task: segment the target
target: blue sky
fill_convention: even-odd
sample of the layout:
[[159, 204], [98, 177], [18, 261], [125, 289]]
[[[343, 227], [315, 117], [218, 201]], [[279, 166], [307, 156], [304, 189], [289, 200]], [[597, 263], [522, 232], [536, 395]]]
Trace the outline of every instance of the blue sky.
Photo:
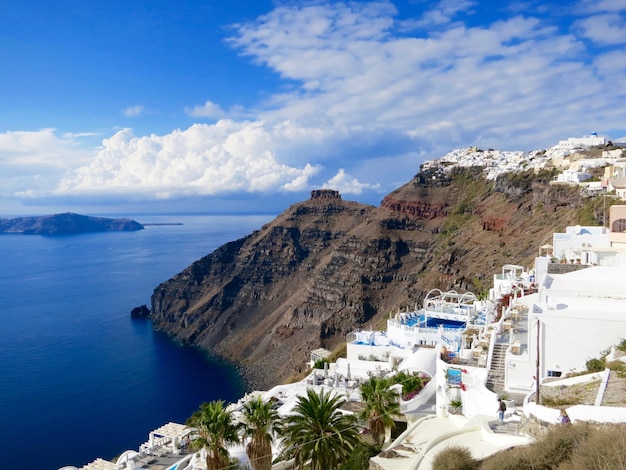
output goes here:
[[84, 1], [5, 0], [0, 7], [0, 215], [49, 213], [68, 210], [81, 213], [281, 211], [294, 202], [306, 199], [311, 189], [326, 187], [340, 190], [344, 198], [378, 205], [384, 195], [413, 178], [422, 161], [443, 156], [452, 149], [473, 146], [506, 150], [534, 150], [551, 147], [563, 139], [596, 133], [616, 141], [626, 136], [626, 7], [624, 0], [533, 2], [497, 2], [454, 0], [437, 2], [414, 0], [369, 2], [232, 0], [226, 1]]

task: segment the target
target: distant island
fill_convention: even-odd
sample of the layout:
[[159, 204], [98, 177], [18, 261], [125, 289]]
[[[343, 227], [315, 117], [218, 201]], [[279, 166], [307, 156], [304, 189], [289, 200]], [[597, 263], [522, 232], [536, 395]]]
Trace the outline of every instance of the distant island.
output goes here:
[[10, 234], [41, 235], [53, 236], [58, 235], [69, 235], [85, 233], [120, 231], [135, 231], [144, 229], [143, 225], [131, 219], [125, 218], [116, 219], [86, 216], [68, 212], [66, 213], [50, 215], [12, 218], [0, 218], [0, 234]]

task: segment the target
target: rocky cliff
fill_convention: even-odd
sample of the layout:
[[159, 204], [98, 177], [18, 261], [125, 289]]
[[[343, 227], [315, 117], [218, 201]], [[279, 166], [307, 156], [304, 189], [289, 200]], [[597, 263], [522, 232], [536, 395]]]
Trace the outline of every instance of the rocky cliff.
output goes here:
[[494, 183], [483, 178], [478, 168], [453, 171], [448, 175], [419, 173], [407, 184], [386, 196], [379, 208], [343, 200], [336, 191], [313, 191], [309, 200], [291, 206], [274, 220], [246, 237], [226, 244], [156, 288], [152, 297], [151, 318], [155, 326], [185, 343], [205, 348], [243, 366], [253, 386], [268, 387], [305, 370], [310, 350], [320, 347], [332, 349], [345, 342], [345, 334], [357, 328], [381, 326], [391, 310], [421, 301], [428, 290], [434, 288], [481, 292], [491, 286], [493, 274], [505, 263], [530, 264], [541, 244], [546, 243], [553, 232], [576, 223], [584, 203], [576, 190], [548, 185], [550, 175], [505, 175]]

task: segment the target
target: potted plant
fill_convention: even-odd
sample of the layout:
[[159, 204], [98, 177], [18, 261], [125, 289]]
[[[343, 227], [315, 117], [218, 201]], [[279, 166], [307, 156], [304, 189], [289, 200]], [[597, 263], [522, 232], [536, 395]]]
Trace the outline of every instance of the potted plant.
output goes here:
[[459, 414], [462, 410], [462, 401], [461, 397], [456, 397], [452, 399], [451, 399], [449, 403], [449, 411], [454, 414]]

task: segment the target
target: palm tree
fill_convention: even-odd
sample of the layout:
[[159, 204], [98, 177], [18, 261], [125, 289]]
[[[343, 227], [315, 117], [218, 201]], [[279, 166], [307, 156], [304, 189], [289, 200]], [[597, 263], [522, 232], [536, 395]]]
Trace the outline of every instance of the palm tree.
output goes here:
[[245, 403], [243, 409], [242, 424], [245, 436], [250, 438], [250, 442], [246, 445], [246, 453], [254, 470], [271, 470], [272, 464], [272, 449], [273, 435], [279, 431], [279, 415], [272, 407], [272, 402], [264, 402], [259, 395], [258, 397]]
[[213, 470], [223, 469], [229, 465], [229, 453], [226, 446], [239, 443], [238, 429], [238, 425], [233, 422], [232, 413], [224, 408], [224, 401], [220, 400], [201, 404], [199, 409], [187, 420], [186, 424], [197, 429], [198, 437], [192, 444], [196, 448], [206, 447], [207, 451], [207, 470]]
[[371, 434], [375, 444], [380, 447], [380, 436], [384, 434], [386, 428], [394, 425], [393, 417], [399, 414], [400, 409], [398, 401], [398, 394], [396, 390], [390, 388], [392, 383], [389, 379], [374, 377], [370, 377], [367, 381], [361, 384], [360, 388], [362, 399], [365, 405], [364, 409], [360, 413], [360, 418], [368, 421]]
[[294, 458], [295, 469], [300, 470], [306, 468], [312, 470], [325, 470], [337, 468], [348, 459], [352, 451], [360, 442], [360, 438], [356, 425], [356, 416], [343, 414], [339, 409], [346, 401], [338, 396], [331, 397], [331, 392], [317, 394], [314, 390], [309, 389], [306, 396], [299, 397], [298, 402], [294, 408], [293, 414], [284, 418], [283, 436], [285, 437], [283, 454], [288, 458]]

